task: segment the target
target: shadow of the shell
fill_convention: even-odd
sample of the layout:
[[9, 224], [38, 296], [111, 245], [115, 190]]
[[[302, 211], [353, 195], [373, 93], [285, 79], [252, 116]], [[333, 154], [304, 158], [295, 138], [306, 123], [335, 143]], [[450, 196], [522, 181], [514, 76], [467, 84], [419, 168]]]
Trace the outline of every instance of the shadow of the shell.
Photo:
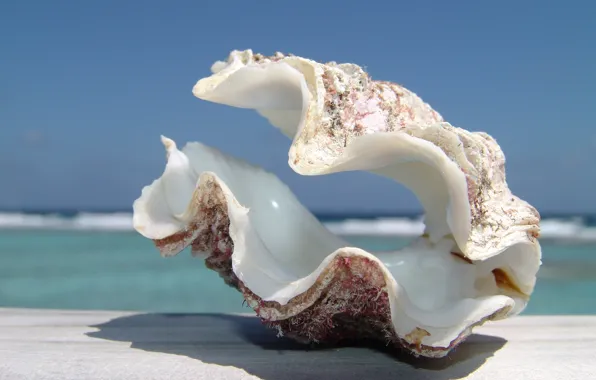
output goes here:
[[148, 351], [187, 356], [208, 363], [236, 367], [263, 379], [372, 379], [379, 380], [387, 378], [422, 379], [457, 379], [464, 378], [473, 372], [507, 342], [502, 338], [475, 334], [444, 358], [438, 359], [416, 358], [404, 352], [377, 342], [360, 342], [338, 346], [304, 345], [285, 338], [278, 338], [275, 332], [261, 324], [257, 318], [238, 315], [214, 314], [139, 314], [114, 319], [103, 324], [91, 326], [99, 330], [86, 334], [91, 337], [115, 341], [131, 342], [131, 347]]

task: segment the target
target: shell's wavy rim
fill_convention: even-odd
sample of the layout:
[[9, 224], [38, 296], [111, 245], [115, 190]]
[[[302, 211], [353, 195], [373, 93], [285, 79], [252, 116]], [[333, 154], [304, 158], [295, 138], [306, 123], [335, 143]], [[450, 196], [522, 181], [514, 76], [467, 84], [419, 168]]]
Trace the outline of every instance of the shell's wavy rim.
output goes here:
[[[486, 133], [467, 131], [444, 122], [444, 118], [413, 92], [397, 84], [374, 80], [360, 67], [354, 64], [320, 63], [306, 58], [278, 53], [272, 56], [257, 55], [249, 49], [232, 51], [226, 61], [216, 62], [212, 67], [213, 74], [198, 81], [193, 88], [194, 95], [203, 100], [244, 108], [253, 108], [292, 139], [288, 163], [293, 170], [302, 175], [319, 175], [348, 170], [369, 170], [382, 175], [392, 175], [376, 164], [363, 167], [354, 166], [353, 147], [364, 138], [384, 134], [393, 136], [406, 135], [419, 142], [442, 150], [443, 160], [457, 164], [460, 170], [452, 171], [449, 176], [464, 173], [463, 179], [454, 179], [451, 184], [442, 184], [450, 194], [448, 208], [455, 208], [445, 213], [445, 207], [427, 206], [427, 202], [419, 198], [425, 210], [427, 228], [431, 224], [436, 226], [428, 231], [435, 242], [443, 236], [446, 228], [450, 230], [464, 255], [473, 260], [481, 260], [497, 255], [517, 242], [536, 243], [539, 236], [539, 214], [535, 208], [512, 194], [507, 185], [505, 175], [505, 157], [497, 142]], [[411, 187], [402, 180], [398, 180], [419, 195], [424, 189]], [[293, 86], [302, 94], [293, 93], [288, 89]], [[266, 95], [270, 95], [269, 106], [265, 105]], [[438, 173], [444, 172], [443, 168], [435, 167]], [[285, 96], [271, 95], [276, 91]], [[272, 86], [273, 81], [284, 86]], [[446, 221], [448, 226], [438, 227]]]
[[398, 334], [394, 327], [386, 274], [381, 263], [366, 257], [348, 252], [339, 252], [328, 264], [308, 291], [297, 295], [284, 305], [274, 301], [266, 301], [251, 291], [235, 274], [233, 268], [234, 242], [230, 232], [230, 222], [227, 203], [234, 200], [226, 186], [214, 173], [203, 173], [200, 178], [190, 206], [194, 213], [193, 222], [184, 230], [163, 239], [153, 239], [162, 256], [173, 256], [190, 245], [193, 256], [203, 256], [207, 267], [219, 273], [226, 283], [242, 293], [247, 303], [268, 326], [277, 329], [279, 336], [287, 336], [298, 341], [331, 343], [358, 338], [370, 338], [385, 341], [418, 356], [441, 358], [471, 334], [473, 328], [487, 321], [505, 318], [511, 310], [511, 305], [507, 305], [462, 328], [448, 345], [443, 347], [423, 344], [422, 339], [430, 333], [418, 327], [405, 334]]

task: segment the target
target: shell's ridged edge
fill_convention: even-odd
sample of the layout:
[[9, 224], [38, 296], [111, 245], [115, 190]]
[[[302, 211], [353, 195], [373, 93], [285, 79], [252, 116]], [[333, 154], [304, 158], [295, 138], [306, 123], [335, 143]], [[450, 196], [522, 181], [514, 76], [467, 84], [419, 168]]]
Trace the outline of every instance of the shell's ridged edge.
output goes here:
[[429, 333], [417, 327], [403, 338], [397, 335], [393, 327], [385, 279], [379, 264], [367, 258], [338, 254], [327, 267], [309, 290], [293, 298], [285, 306], [273, 301], [265, 301], [251, 291], [235, 274], [232, 268], [232, 256], [234, 244], [229, 234], [229, 221], [225, 196], [215, 178], [209, 176], [201, 181], [193, 201], [197, 212], [193, 222], [185, 230], [164, 239], [153, 241], [163, 256], [170, 256], [190, 245], [194, 256], [206, 253], [205, 263], [207, 267], [219, 273], [226, 283], [240, 291], [248, 304], [266, 325], [277, 330], [279, 336], [286, 336], [303, 343], [314, 342], [337, 343], [344, 340], [368, 338], [385, 342], [406, 350], [416, 356], [442, 358], [471, 334], [472, 328], [487, 321], [503, 318], [509, 311], [508, 307], [501, 309], [465, 329], [446, 347], [434, 347], [422, 344], [421, 340]]
[[[291, 54], [277, 53], [270, 57], [248, 50], [233, 50], [228, 56], [227, 63], [217, 62], [218, 70], [210, 77], [200, 80], [195, 87], [195, 95], [202, 99], [237, 70], [245, 66], [257, 66], [264, 67], [273, 63], [285, 63], [302, 74], [310, 93], [311, 102], [306, 110], [303, 129], [295, 136], [289, 151], [290, 165], [294, 171], [303, 175], [322, 174], [333, 168], [349, 146], [360, 137], [368, 134], [400, 132], [431, 143], [442, 150], [445, 155], [461, 169], [465, 176], [468, 195], [469, 219], [470, 230], [466, 234], [458, 233], [454, 235], [463, 255], [473, 260], [483, 260], [497, 254], [517, 243], [528, 243], [533, 244], [537, 263], [539, 258], [540, 215], [534, 207], [511, 193], [506, 181], [505, 156], [494, 138], [483, 132], [472, 132], [452, 126], [436, 111], [413, 92], [398, 84], [373, 79], [363, 68], [355, 64], [321, 63]], [[374, 123], [364, 121], [372, 115], [376, 116]], [[427, 216], [434, 210], [425, 210]], [[524, 288], [528, 293], [531, 286]]]

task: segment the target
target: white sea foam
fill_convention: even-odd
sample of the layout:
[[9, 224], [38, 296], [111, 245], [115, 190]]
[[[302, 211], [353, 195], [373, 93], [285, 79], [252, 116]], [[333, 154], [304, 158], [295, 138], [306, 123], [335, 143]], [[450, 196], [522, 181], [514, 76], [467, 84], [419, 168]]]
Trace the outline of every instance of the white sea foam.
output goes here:
[[132, 230], [132, 214], [124, 212], [122, 213], [108, 213], [104, 214], [98, 213], [80, 213], [72, 217], [67, 217], [57, 214], [36, 214], [14, 213], [0, 213], [0, 229], [36, 229], [59, 230], [92, 230], [123, 231]]
[[[376, 219], [348, 219], [341, 221], [326, 223], [327, 227], [336, 234], [348, 236], [353, 235], [378, 236], [416, 236], [422, 234], [424, 227], [422, 218], [418, 219], [400, 218], [378, 218]], [[586, 226], [583, 222], [581, 218], [559, 219], [554, 218], [541, 220], [541, 240], [559, 241], [564, 242], [591, 243], [596, 242], [596, 227], [592, 226]]]
[[[0, 213], [0, 230], [15, 229], [71, 230], [104, 231], [132, 231], [132, 214], [124, 212], [118, 213], [80, 213], [74, 216], [68, 217], [57, 214]], [[345, 236], [393, 236], [412, 237], [422, 234], [424, 227], [422, 218], [413, 219], [404, 217], [384, 217], [373, 219], [364, 219], [350, 218], [342, 220], [325, 222], [324, 224], [334, 233]], [[566, 219], [548, 218], [541, 221], [541, 240], [554, 240], [563, 242], [596, 243], [596, 226], [586, 226], [581, 218], [572, 218]]]
[[326, 227], [337, 235], [343, 235], [347, 236], [354, 235], [360, 235], [375, 236], [382, 235], [413, 236], [423, 234], [424, 226], [422, 218], [416, 219], [393, 217], [391, 218], [363, 219], [346, 219], [342, 221], [330, 222], [325, 223]]

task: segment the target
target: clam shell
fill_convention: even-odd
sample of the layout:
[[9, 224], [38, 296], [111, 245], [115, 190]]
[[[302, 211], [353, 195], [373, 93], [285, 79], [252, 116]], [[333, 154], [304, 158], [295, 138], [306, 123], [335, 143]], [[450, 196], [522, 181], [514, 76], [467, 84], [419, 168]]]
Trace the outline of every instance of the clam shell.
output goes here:
[[370, 253], [350, 245], [327, 231], [276, 176], [199, 143], [191, 143], [180, 151], [171, 139], [162, 138], [169, 159], [162, 177], [146, 188], [134, 205], [134, 229], [153, 240], [163, 255], [170, 256], [189, 246], [230, 284], [240, 290], [257, 315], [282, 334], [304, 341], [325, 341], [369, 337], [386, 340], [403, 347], [417, 355], [442, 357], [469, 335], [474, 325], [520, 313], [529, 301], [540, 264], [539, 215], [533, 207], [511, 194], [505, 179], [504, 156], [496, 141], [486, 134], [453, 127], [414, 93], [396, 84], [372, 80], [361, 68], [353, 64], [319, 63], [301, 57], [278, 55], [266, 57], [247, 51], [233, 51], [227, 61], [214, 63], [212, 76], [199, 80], [192, 92], [201, 99], [257, 111], [293, 140], [289, 153], [289, 165], [300, 175], [321, 175], [342, 171], [365, 170], [397, 180], [415, 192], [425, 211], [425, 234], [399, 252]]

